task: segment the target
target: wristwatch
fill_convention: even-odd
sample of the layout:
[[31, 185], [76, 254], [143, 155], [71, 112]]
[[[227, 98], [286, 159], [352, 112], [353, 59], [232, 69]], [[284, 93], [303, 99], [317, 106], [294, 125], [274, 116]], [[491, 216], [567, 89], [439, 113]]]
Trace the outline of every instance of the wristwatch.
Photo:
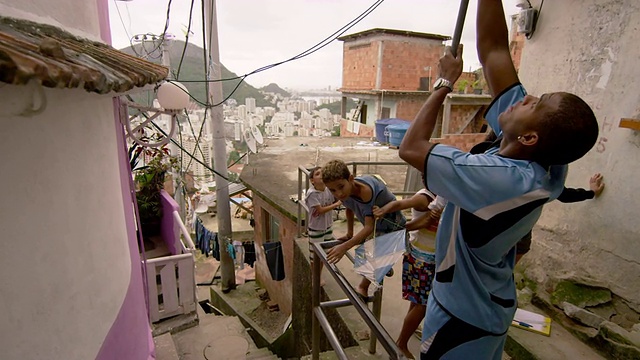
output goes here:
[[435, 81], [434, 86], [434, 91], [444, 87], [448, 88], [451, 91], [453, 91], [453, 84], [448, 80], [443, 78], [439, 78]]

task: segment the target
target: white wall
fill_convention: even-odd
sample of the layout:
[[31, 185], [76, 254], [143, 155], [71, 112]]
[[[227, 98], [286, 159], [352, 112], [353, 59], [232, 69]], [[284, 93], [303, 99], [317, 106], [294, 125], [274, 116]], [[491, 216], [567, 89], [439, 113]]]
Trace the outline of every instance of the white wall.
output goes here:
[[100, 40], [100, 25], [97, 19], [98, 16], [97, 1], [77, 1], [23, 0], [0, 0], [0, 13], [2, 16], [18, 18], [55, 26], [62, 28], [76, 35], [96, 40]]
[[[81, 90], [57, 90], [45, 89], [48, 105], [43, 114], [32, 118], [0, 116], [0, 153], [2, 157], [0, 215], [1, 242], [0, 251], [0, 346], [3, 359], [91, 359], [95, 358], [122, 305], [131, 278], [131, 266], [118, 161], [112, 100], [106, 96], [93, 95]], [[14, 85], [0, 86], [0, 99], [4, 99], [17, 89]]]
[[[606, 187], [600, 199], [576, 204], [553, 203], [546, 207], [540, 222], [541, 230], [534, 233], [531, 274], [543, 280], [546, 276], [572, 278], [588, 284], [607, 286], [616, 294], [628, 300], [636, 310], [640, 310], [640, 226], [638, 226], [640, 210], [640, 195], [638, 183], [640, 150], [640, 132], [617, 127], [621, 117], [640, 118], [640, 71], [638, 67], [640, 35], [640, 2], [612, 0], [545, 1], [533, 39], [526, 41], [520, 71], [521, 80], [531, 94], [540, 94], [552, 91], [566, 91], [573, 92], [584, 98], [593, 108], [599, 120], [601, 133], [599, 142], [586, 157], [571, 165], [567, 186], [587, 187], [589, 175], [598, 171], [604, 175]], [[531, 1], [538, 8], [541, 1]]]

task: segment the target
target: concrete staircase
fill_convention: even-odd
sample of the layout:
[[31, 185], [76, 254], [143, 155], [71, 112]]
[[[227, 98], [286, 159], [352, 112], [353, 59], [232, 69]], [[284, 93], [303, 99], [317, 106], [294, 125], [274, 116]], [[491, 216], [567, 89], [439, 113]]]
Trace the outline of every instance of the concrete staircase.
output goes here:
[[255, 344], [238, 318], [234, 316], [218, 316], [198, 311], [200, 320], [198, 325], [173, 334], [168, 332], [154, 338], [157, 360], [199, 360], [232, 359], [275, 360], [280, 359], [266, 348], [258, 348]]

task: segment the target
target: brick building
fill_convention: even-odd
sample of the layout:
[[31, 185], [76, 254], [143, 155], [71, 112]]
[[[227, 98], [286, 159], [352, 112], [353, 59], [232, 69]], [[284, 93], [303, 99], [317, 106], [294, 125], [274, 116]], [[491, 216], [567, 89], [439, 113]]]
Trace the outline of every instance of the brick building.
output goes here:
[[[346, 104], [346, 98], [359, 98], [358, 110], [349, 117], [343, 107], [342, 118], [360, 123], [358, 136], [373, 135], [373, 130], [376, 120], [386, 118], [412, 119], [428, 96], [433, 80], [437, 72], [438, 61], [444, 50], [444, 40], [450, 40], [450, 36], [397, 30], [376, 28], [338, 38], [343, 42], [343, 78], [341, 91], [343, 95], [343, 104]], [[349, 134], [351, 131], [341, 131], [341, 134]]]
[[[437, 75], [438, 62], [444, 51], [444, 41], [449, 40], [450, 36], [397, 30], [376, 28], [338, 38], [343, 42], [343, 84], [340, 90], [343, 95], [343, 108], [341, 126], [341, 136], [352, 137], [375, 137], [375, 123], [378, 119], [393, 118], [412, 120], [430, 94], [432, 85]], [[465, 95], [451, 94], [445, 102], [435, 130], [434, 137], [467, 150], [475, 139], [483, 137], [476, 134], [486, 132], [486, 127], [483, 117], [483, 111], [490, 101], [490, 97], [483, 95]], [[463, 74], [454, 87], [457, 93], [458, 84], [463, 84], [465, 94], [472, 92], [474, 85], [480, 74], [473, 72]], [[359, 106], [354, 113], [346, 114], [346, 98], [357, 98]]]

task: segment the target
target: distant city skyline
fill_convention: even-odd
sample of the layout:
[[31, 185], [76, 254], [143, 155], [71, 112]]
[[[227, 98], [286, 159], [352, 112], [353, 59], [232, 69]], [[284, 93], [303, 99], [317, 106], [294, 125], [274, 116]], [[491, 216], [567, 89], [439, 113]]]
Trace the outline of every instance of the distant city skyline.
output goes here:
[[[370, 0], [246, 0], [242, 1], [217, 1], [220, 55], [222, 64], [237, 74], [245, 74], [263, 66], [288, 59], [308, 49], [333, 33], [362, 13], [376, 1]], [[448, 0], [387, 0], [345, 34], [350, 34], [373, 28], [388, 28], [448, 35], [452, 35], [460, 3]], [[334, 41], [322, 49], [308, 56], [250, 76], [245, 81], [256, 87], [262, 87], [272, 83], [291, 90], [305, 90], [336, 89], [342, 86], [342, 42]], [[119, 1], [114, 0], [109, 3], [113, 47], [120, 49], [130, 45], [129, 38], [137, 34], [161, 34], [165, 23], [168, 1], [147, 0]], [[479, 67], [475, 46], [475, 20], [477, 0], [470, 0], [462, 41], [465, 46], [465, 71]], [[177, 39], [184, 41], [189, 19], [190, 0], [173, 0], [171, 4], [170, 19], [167, 32], [175, 35]], [[200, 2], [195, 2], [192, 20], [190, 42], [199, 46], [203, 44]], [[515, 6], [516, 0], [504, 0], [506, 17], [519, 11]]]

